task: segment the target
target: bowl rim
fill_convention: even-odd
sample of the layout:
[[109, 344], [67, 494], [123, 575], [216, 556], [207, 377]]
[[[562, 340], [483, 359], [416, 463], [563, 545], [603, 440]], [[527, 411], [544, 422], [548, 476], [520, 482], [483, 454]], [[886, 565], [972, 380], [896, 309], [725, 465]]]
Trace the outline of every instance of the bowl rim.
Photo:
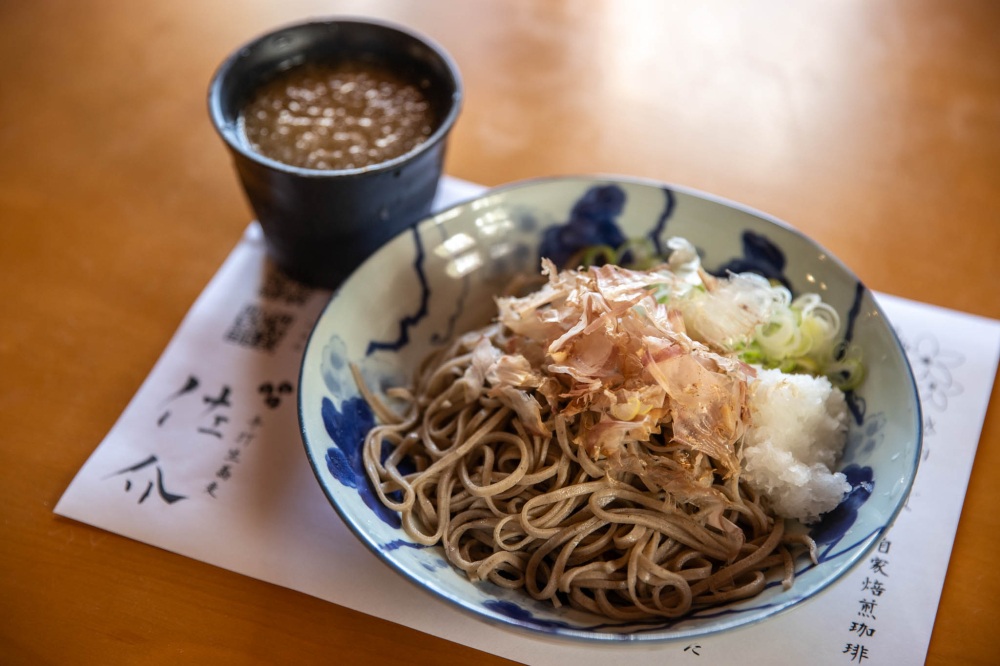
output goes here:
[[[756, 625], [813, 601], [858, 567], [892, 527], [907, 503], [919, 468], [923, 446], [923, 422], [921, 401], [911, 365], [899, 337], [873, 294], [849, 267], [816, 241], [785, 221], [747, 205], [692, 188], [647, 178], [606, 174], [580, 174], [529, 178], [490, 188], [422, 218], [398, 233], [365, 260], [335, 289], [313, 325], [305, 345], [298, 377], [297, 405], [300, 436], [311, 468], [328, 501], [353, 534], [381, 561], [410, 584], [475, 618], [497, 626], [518, 629], [533, 637], [601, 645], [648, 645], [708, 636]], [[322, 481], [323, 467], [313, 454], [306, 426], [303, 386], [307, 360], [322, 322], [340, 295], [343, 288], [365, 264], [377, 261], [380, 253], [400, 236], [411, 233], [441, 217], [450, 219], [460, 214], [460, 210], [486, 198], [518, 190], [566, 183], [579, 183], [583, 185], [614, 184], [658, 188], [680, 193], [752, 215], [786, 230], [812, 246], [848, 276], [856, 280], [859, 289], [867, 292], [870, 302], [888, 329], [893, 348], [901, 360], [905, 375], [906, 393], [913, 405], [913, 422], [914, 448], [910, 473], [891, 513], [882, 525], [858, 542], [868, 542], [806, 596], [797, 596], [773, 605], [765, 612], [748, 617], [737, 617], [719, 621], [707, 627], [692, 627], [675, 630], [661, 625], [665, 622], [684, 621], [684, 617], [673, 620], [665, 618], [650, 621], [650, 632], [625, 633], [605, 632], [569, 627], [546, 627], [475, 605], [406, 569], [389, 556], [385, 551], [338, 502], [326, 483]]]
[[[274, 170], [306, 178], [350, 178], [391, 171], [406, 165], [444, 141], [456, 123], [464, 103], [464, 83], [456, 61], [442, 45], [425, 34], [403, 25], [378, 18], [346, 15], [321, 17], [283, 24], [256, 35], [233, 49], [217, 67], [210, 80], [207, 95], [208, 114], [213, 128], [229, 149], [254, 162], [260, 163]], [[222, 101], [222, 90], [226, 77], [246, 53], [267, 41], [295, 31], [334, 26], [360, 25], [396, 33], [421, 44], [441, 60], [450, 77], [453, 89], [446, 114], [439, 121], [436, 128], [423, 142], [398, 156], [376, 163], [348, 169], [315, 169], [287, 164], [251, 149], [239, 138], [240, 128], [227, 120]]]

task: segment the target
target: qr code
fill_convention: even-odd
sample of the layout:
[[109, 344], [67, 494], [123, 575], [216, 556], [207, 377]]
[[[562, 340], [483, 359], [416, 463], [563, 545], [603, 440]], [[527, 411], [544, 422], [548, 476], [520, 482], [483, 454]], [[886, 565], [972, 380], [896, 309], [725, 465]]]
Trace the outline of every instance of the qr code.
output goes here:
[[268, 311], [257, 305], [246, 305], [236, 319], [225, 335], [225, 340], [253, 349], [270, 352], [274, 350], [285, 335], [294, 320], [293, 316], [286, 312]]
[[272, 264], [268, 264], [266, 270], [263, 281], [259, 290], [259, 294], [263, 299], [282, 302], [291, 305], [301, 305], [305, 304], [312, 292], [311, 288], [288, 277]]

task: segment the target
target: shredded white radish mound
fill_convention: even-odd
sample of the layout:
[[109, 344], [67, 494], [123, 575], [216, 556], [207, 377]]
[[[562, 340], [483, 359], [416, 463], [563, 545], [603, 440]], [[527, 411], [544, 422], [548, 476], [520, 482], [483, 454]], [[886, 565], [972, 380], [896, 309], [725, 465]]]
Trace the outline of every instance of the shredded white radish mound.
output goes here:
[[761, 369], [748, 388], [752, 423], [746, 433], [743, 449], [745, 478], [755, 490], [769, 498], [772, 507], [779, 515], [800, 520], [805, 523], [815, 522], [820, 515], [836, 507], [850, 488], [845, 476], [831, 471], [843, 450], [848, 417], [843, 393], [832, 386], [827, 378], [783, 373], [778, 370]]

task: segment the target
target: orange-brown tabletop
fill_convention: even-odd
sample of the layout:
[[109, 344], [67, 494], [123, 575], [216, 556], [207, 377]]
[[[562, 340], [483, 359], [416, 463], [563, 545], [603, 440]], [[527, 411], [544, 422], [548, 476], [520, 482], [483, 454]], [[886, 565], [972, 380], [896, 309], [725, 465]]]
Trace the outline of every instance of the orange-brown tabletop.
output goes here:
[[[263, 2], [38, 2], [0, 4], [0, 369], [0, 515], [4, 531], [0, 564], [0, 662], [13, 664], [280, 663], [501, 663], [505, 660], [312, 597], [221, 569], [54, 515], [54, 504], [137, 391], [189, 308], [243, 233], [251, 216], [228, 157], [207, 116], [206, 97], [209, 78], [232, 49], [272, 27], [310, 17], [342, 14], [383, 18], [412, 27], [444, 46], [458, 64], [465, 86], [464, 107], [449, 141], [445, 172], [488, 187], [539, 176], [600, 173], [644, 177], [713, 193], [785, 219], [840, 257], [874, 290], [991, 318], [1000, 318], [995, 268], [1000, 242], [1000, 6], [986, 0], [951, 2], [685, 2], [587, 0]], [[1000, 659], [1000, 572], [993, 560], [1000, 538], [1000, 418], [997, 391], [993, 391], [932, 633], [927, 664], [997, 663]]]

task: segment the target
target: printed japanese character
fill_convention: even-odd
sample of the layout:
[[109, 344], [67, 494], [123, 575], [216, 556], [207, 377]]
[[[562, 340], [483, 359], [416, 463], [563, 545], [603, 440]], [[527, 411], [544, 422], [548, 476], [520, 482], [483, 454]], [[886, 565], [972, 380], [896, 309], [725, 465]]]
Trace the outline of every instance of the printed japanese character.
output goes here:
[[211, 435], [221, 439], [223, 438], [223, 434], [219, 428], [223, 423], [228, 422], [228, 417], [220, 415], [215, 415], [212, 426], [204, 426], [197, 429], [199, 433]]
[[[134, 465], [119, 470], [110, 476], [126, 475], [138, 472], [150, 466], [155, 466], [155, 487], [161, 499], [168, 504], [172, 504], [187, 497], [169, 491], [165, 488], [163, 471], [155, 455], [151, 455], [147, 458]], [[142, 504], [151, 494], [154, 487], [154, 480], [147, 478], [147, 483], [137, 502]], [[125, 491], [130, 492], [133, 484], [131, 478], [126, 477]]]
[[236, 438], [236, 442], [245, 446], [252, 442], [254, 438], [254, 434], [246, 431], [241, 431]]
[[184, 385], [180, 389], [167, 398], [169, 402], [183, 395], [191, 392], [197, 389], [200, 384], [200, 381], [198, 377], [190, 374]]
[[884, 576], [888, 577], [888, 574], [885, 570], [888, 564], [887, 560], [878, 557], [874, 557], [870, 559], [871, 565], [870, 569], [875, 573]]
[[850, 630], [852, 633], [856, 633], [860, 636], [865, 637], [869, 637], [873, 636], [875, 632], [875, 628], [871, 627], [864, 623], [851, 622], [850, 626]]
[[264, 396], [265, 403], [269, 408], [274, 409], [280, 406], [282, 395], [291, 394], [294, 389], [291, 383], [287, 381], [282, 381], [276, 386], [270, 382], [264, 382], [258, 388], [258, 392]]
[[218, 407], [231, 407], [229, 400], [231, 390], [228, 385], [224, 385], [221, 392], [216, 398], [208, 395], [203, 396], [203, 402], [209, 406], [207, 411], [211, 411]]
[[[180, 397], [197, 389], [201, 381], [194, 375], [190, 375], [183, 386], [172, 394], [164, 401], [164, 405]], [[157, 426], [162, 426], [171, 415], [171, 411], [168, 409], [163, 412], [157, 421]]]
[[862, 584], [862, 591], [870, 591], [873, 596], [881, 596], [885, 590], [884, 584], [878, 578], [872, 579], [866, 577]]
[[847, 654], [851, 656], [851, 660], [860, 662], [868, 658], [869, 658], [869, 650], [863, 645], [859, 644], [847, 643], [843, 651], [843, 654]]

